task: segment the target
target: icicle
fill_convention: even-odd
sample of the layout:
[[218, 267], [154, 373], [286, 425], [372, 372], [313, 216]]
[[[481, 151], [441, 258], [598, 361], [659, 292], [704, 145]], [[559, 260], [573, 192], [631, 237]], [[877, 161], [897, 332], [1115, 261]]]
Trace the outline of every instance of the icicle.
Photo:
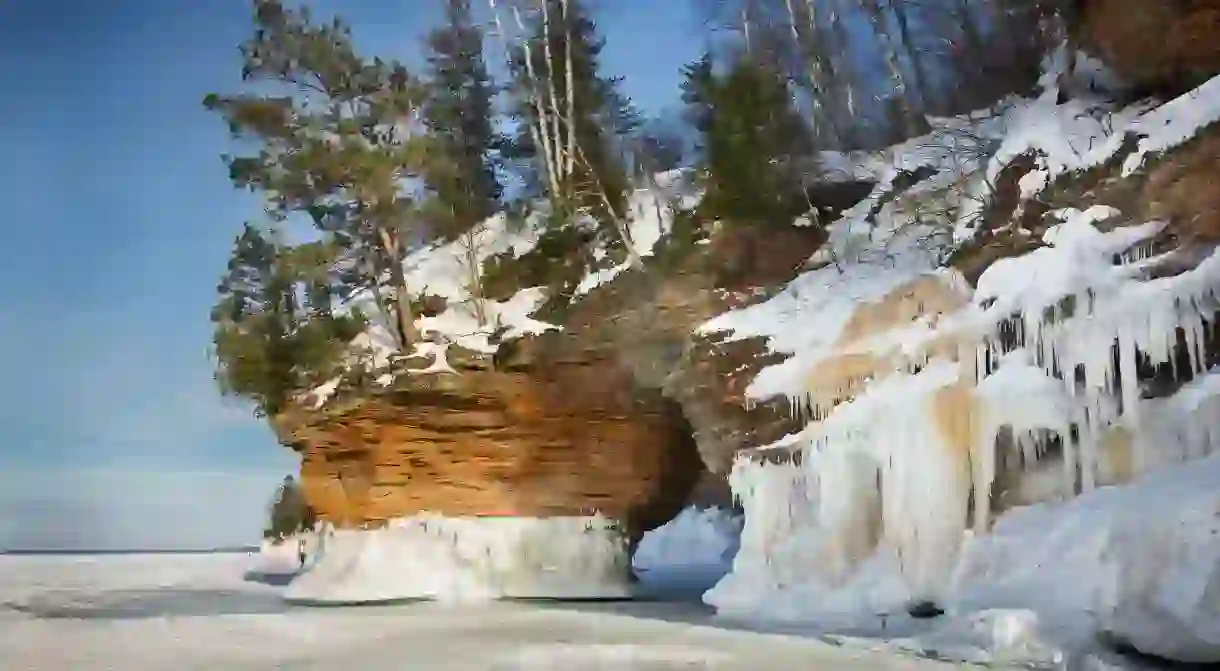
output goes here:
[[1126, 426], [1134, 433], [1139, 425], [1139, 391], [1135, 344], [1131, 333], [1132, 329], [1125, 323], [1118, 330], [1119, 366], [1117, 373], [1120, 380], [1123, 418]]
[[1015, 438], [1017, 446], [1020, 451], [1026, 469], [1031, 469], [1036, 465], [1037, 459], [1035, 451], [1035, 446], [1028, 432], [1022, 431], [1015, 433]]
[[1081, 403], [1074, 410], [1074, 422], [1077, 428], [1078, 442], [1078, 458], [1083, 491], [1090, 491], [1095, 488], [1095, 470], [1097, 447], [1097, 437], [1093, 429], [1089, 415], [1091, 410]]
[[1069, 497], [1076, 494], [1076, 490], [1078, 459], [1078, 447], [1077, 442], [1072, 440], [1070, 424], [1066, 424], [1058, 428], [1063, 459], [1063, 489]]
[[996, 472], [995, 455], [996, 431], [990, 419], [990, 409], [985, 409], [983, 420], [976, 423], [975, 430], [975, 441], [972, 457], [973, 472], [974, 508], [973, 530], [977, 533], [985, 533], [990, 523], [990, 500]]
[[1204, 372], [1203, 339], [1204, 328], [1202, 322], [1202, 318], [1192, 304], [1183, 319], [1181, 326], [1185, 335], [1185, 341], [1192, 375], [1196, 376]]

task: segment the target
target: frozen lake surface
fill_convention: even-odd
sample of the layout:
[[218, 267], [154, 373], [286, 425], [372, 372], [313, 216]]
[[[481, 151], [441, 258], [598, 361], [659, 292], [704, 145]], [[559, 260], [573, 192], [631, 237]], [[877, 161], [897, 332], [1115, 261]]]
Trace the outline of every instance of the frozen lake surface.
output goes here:
[[0, 668], [36, 671], [68, 669], [342, 669], [346, 671], [390, 669], [438, 669], [502, 671], [521, 669], [605, 670], [734, 669], [761, 670], [950, 669], [934, 661], [835, 647], [810, 638], [764, 634], [713, 626], [710, 612], [693, 597], [699, 592], [687, 584], [659, 599], [634, 602], [572, 603], [529, 601], [458, 605], [419, 602], [372, 606], [316, 608], [288, 605], [279, 598], [284, 580], [252, 579], [248, 572], [256, 558], [248, 554], [206, 555], [0, 556]]

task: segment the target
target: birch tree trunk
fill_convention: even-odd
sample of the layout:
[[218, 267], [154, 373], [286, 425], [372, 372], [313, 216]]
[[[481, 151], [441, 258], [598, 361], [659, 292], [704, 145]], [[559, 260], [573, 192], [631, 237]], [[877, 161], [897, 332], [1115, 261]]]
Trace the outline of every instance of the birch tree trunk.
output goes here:
[[[567, 109], [567, 119], [576, 120], [575, 101], [574, 70], [572, 54], [572, 27], [569, 0], [561, 0], [562, 16], [565, 29], [565, 81]], [[575, 174], [577, 137], [575, 123], [570, 123], [568, 130], [568, 144], [566, 152], [566, 164], [565, 169], [568, 175]]]
[[[560, 192], [559, 174], [556, 169], [554, 146], [549, 129], [547, 109], [538, 90], [536, 73], [533, 66], [532, 52], [528, 38], [521, 38], [527, 82], [519, 93], [526, 96], [526, 100], [537, 116], [537, 122], [528, 124], [527, 130], [534, 145], [541, 150], [550, 193], [556, 194]], [[510, 44], [495, 0], [488, 0], [488, 4], [505, 52], [505, 57], [511, 73], [514, 66]], [[511, 10], [520, 33], [524, 36], [526, 28], [518, 10], [514, 5]]]
[[[513, 61], [511, 49], [495, 0], [487, 0], [504, 51], [505, 61], [511, 74], [513, 68]], [[549, 160], [545, 160], [546, 154], [546, 144], [536, 125], [531, 123], [527, 129], [533, 144], [544, 152], [545, 169], [549, 188], [554, 192], [557, 188], [556, 176], [551, 168]], [[529, 103], [542, 118], [543, 110], [531, 85], [525, 92]], [[532, 68], [531, 55], [528, 44], [523, 45], [527, 73], [527, 77], [532, 79]], [[515, 8], [513, 8], [519, 27], [521, 22]]]
[[820, 46], [816, 44], [817, 14], [813, 0], [807, 0], [807, 30], [805, 34], [814, 36], [812, 40], [802, 38], [802, 34], [798, 26], [798, 20], [793, 0], [785, 0], [790, 22], [792, 39], [806, 61], [809, 72], [810, 83], [813, 90], [813, 114], [818, 133], [826, 132], [833, 147], [839, 147], [841, 140], [838, 127], [828, 110], [827, 102], [830, 98], [828, 80]]
[[912, 38], [906, 0], [890, 0], [890, 5], [894, 13], [902, 42], [905, 47], [911, 62], [914, 84], [921, 102], [921, 109], [926, 110], [930, 103], [930, 90], [928, 85], [929, 81], [922, 51], [915, 45]]
[[[568, 200], [567, 191], [570, 187], [571, 175], [566, 172], [568, 161], [562, 156], [565, 148], [562, 139], [564, 135], [563, 117], [557, 93], [555, 59], [551, 45], [552, 33], [549, 8], [552, 0], [542, 0], [541, 5], [543, 24], [543, 54], [546, 65], [546, 85], [550, 103], [551, 123], [542, 127], [550, 129], [549, 135], [554, 146], [553, 155], [558, 182], [566, 191], [561, 194], [556, 192], [555, 196]], [[569, 132], [572, 124], [569, 120]]]

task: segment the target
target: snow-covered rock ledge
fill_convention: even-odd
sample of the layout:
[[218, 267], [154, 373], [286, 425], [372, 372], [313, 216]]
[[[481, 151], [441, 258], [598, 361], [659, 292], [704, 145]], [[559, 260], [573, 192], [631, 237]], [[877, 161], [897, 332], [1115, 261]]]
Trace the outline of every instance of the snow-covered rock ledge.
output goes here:
[[539, 598], [592, 599], [623, 598], [631, 596], [630, 563], [626, 537], [616, 522], [602, 516], [533, 518], [525, 517], [450, 517], [422, 514], [392, 521], [384, 528], [372, 530], [338, 530], [324, 534], [313, 568], [295, 580], [285, 592], [285, 599], [297, 603], [344, 604], [414, 599], [432, 599], [442, 601], [477, 601], [504, 598]]

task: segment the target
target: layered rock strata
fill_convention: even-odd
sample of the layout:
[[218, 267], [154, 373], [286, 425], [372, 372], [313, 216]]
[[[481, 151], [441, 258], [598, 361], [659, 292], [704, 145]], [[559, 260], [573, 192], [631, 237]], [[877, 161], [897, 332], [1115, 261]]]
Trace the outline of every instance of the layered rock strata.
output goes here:
[[703, 468], [680, 409], [658, 393], [634, 387], [629, 374], [602, 352], [563, 347], [563, 336], [539, 339], [495, 368], [478, 356], [450, 357], [457, 373], [404, 374], [388, 389], [342, 399], [317, 412], [299, 411], [279, 417], [281, 439], [302, 454], [302, 482], [307, 496], [322, 518], [340, 527], [377, 527], [389, 520], [426, 512], [454, 516], [519, 516], [540, 518], [600, 514], [622, 521], [630, 539], [666, 522], [680, 509]]

